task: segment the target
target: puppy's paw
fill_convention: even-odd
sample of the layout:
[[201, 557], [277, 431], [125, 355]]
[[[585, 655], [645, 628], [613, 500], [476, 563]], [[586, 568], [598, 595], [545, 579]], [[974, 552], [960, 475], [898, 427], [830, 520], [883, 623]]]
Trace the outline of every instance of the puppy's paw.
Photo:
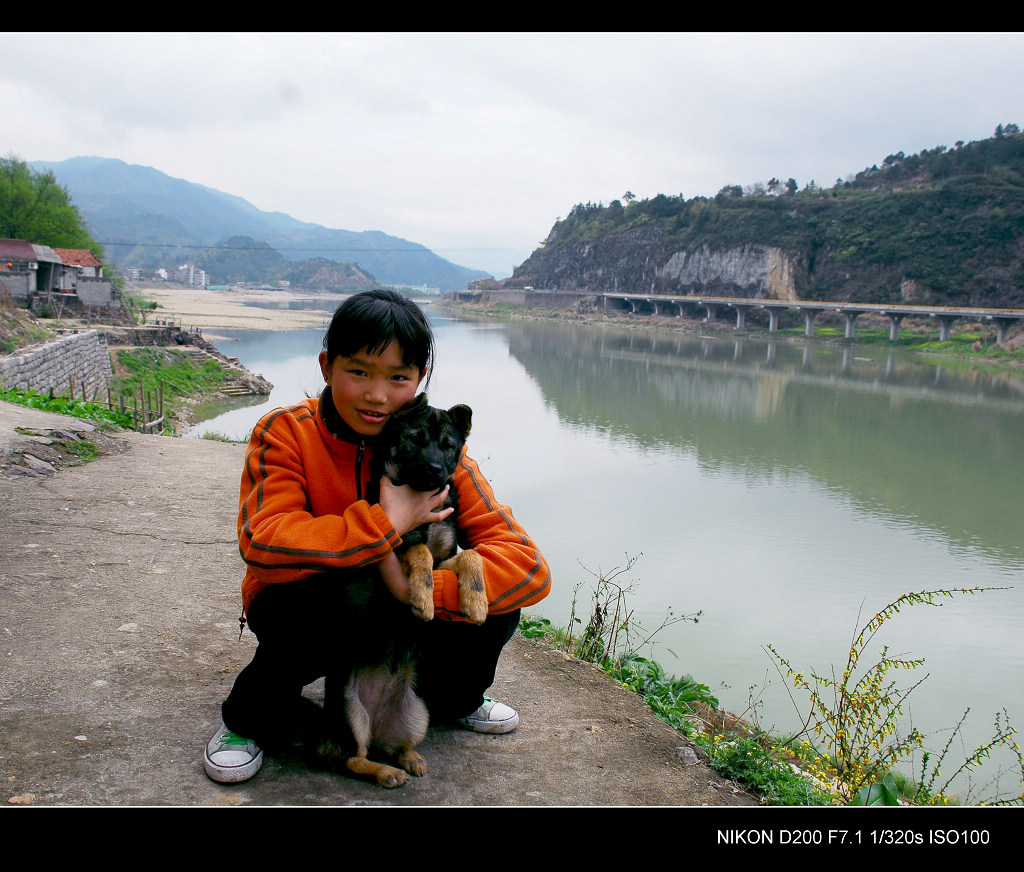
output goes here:
[[442, 564], [442, 568], [452, 569], [457, 573], [459, 584], [459, 597], [460, 611], [476, 624], [481, 624], [486, 620], [489, 605], [483, 575], [483, 562], [476, 550], [468, 549], [460, 552], [454, 557]]
[[398, 759], [400, 766], [411, 775], [418, 777], [424, 776], [427, 771], [427, 763], [425, 759], [414, 750], [409, 750], [401, 754]]
[[488, 604], [485, 593], [481, 592], [464, 589], [460, 584], [460, 611], [464, 614], [473, 622], [478, 625], [484, 623], [488, 614]]
[[388, 788], [403, 786], [409, 778], [406, 772], [391, 766], [374, 762], [362, 756], [355, 756], [347, 759], [345, 764], [348, 770], [357, 776], [372, 778], [378, 785]]
[[418, 545], [411, 548], [404, 558], [409, 578], [410, 592], [410, 605], [414, 615], [426, 621], [432, 620], [434, 616], [433, 587], [433, 558], [429, 550], [424, 546]]
[[433, 588], [431, 584], [424, 584], [422, 580], [410, 579], [410, 605], [414, 615], [426, 621], [432, 620], [434, 616]]
[[400, 769], [388, 766], [382, 766], [378, 772], [376, 778], [377, 784], [386, 788], [394, 788], [402, 786], [407, 782], [408, 776], [406, 772]]
[[323, 740], [317, 747], [316, 752], [317, 756], [325, 763], [331, 766], [339, 766], [345, 763], [347, 760], [351, 749], [345, 749], [338, 744], [330, 740]]

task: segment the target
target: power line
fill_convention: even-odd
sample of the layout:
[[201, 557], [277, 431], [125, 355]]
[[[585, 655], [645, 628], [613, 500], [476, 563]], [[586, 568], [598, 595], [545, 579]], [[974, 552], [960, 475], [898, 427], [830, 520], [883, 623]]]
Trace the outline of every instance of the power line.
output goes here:
[[385, 252], [428, 253], [466, 251], [517, 251], [511, 248], [477, 247], [445, 248], [431, 249], [420, 246], [412, 248], [392, 247], [355, 247], [325, 248], [313, 245], [283, 247], [279, 246], [241, 246], [207, 245], [176, 243], [146, 243], [130, 241], [105, 241], [100, 240], [99, 244], [106, 246], [126, 246], [143, 248], [178, 249], [212, 251], [309, 251], [338, 253]]
[[430, 249], [421, 247], [413, 248], [385, 247], [364, 247], [324, 248], [314, 245], [287, 247], [269, 246], [242, 246], [204, 245], [177, 243], [147, 243], [128, 241], [99, 241], [102, 246], [126, 246], [146, 248], [168, 248], [211, 251], [215, 250], [226, 251], [312, 251], [345, 253], [354, 252], [410, 252], [433, 253]]

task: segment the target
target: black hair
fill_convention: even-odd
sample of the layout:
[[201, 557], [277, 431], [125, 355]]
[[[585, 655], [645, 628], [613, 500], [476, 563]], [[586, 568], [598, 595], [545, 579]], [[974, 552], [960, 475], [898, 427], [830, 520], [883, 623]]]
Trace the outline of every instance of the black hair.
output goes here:
[[385, 289], [375, 289], [349, 297], [338, 306], [323, 340], [328, 364], [340, 356], [350, 357], [365, 348], [372, 355], [381, 354], [391, 342], [396, 342], [403, 352], [403, 365], [415, 365], [420, 372], [426, 371], [428, 381], [434, 354], [434, 341], [433, 334], [425, 315], [418, 305], [401, 293]]

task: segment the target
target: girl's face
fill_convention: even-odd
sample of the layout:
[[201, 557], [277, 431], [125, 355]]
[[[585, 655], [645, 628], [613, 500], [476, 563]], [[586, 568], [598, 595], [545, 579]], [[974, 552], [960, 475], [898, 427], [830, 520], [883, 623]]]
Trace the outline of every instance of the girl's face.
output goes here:
[[330, 389], [334, 404], [342, 420], [357, 433], [363, 436], [378, 436], [390, 416], [415, 397], [419, 385], [425, 373], [412, 364], [404, 364], [402, 349], [392, 341], [380, 354], [371, 354], [365, 348], [350, 357], [338, 356], [328, 364], [326, 352], [320, 352], [319, 359], [322, 373]]

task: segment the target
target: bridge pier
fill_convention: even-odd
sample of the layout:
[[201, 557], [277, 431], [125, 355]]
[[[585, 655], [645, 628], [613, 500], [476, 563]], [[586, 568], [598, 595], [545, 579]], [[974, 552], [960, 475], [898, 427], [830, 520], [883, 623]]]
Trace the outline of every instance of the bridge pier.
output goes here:
[[773, 333], [778, 331], [779, 318], [780, 310], [773, 308], [769, 308], [767, 309], [769, 316], [769, 331]]
[[1019, 319], [1015, 318], [1003, 318], [995, 317], [991, 319], [996, 323], [997, 331], [997, 343], [1002, 343], [1005, 341], [1007, 332], [1012, 325], [1016, 323]]
[[845, 323], [845, 338], [849, 340], [854, 339], [854, 322], [861, 312], [848, 312], [843, 312]]
[[706, 310], [707, 314], [706, 318], [704, 319], [704, 323], [709, 323], [713, 321], [717, 314], [718, 306], [712, 304], [702, 303], [701, 306]]
[[817, 316], [818, 311], [808, 309], [803, 311], [805, 323], [805, 335], [811, 338], [814, 334], [814, 322]]
[[890, 320], [890, 333], [889, 337], [891, 342], [895, 342], [899, 339], [900, 325], [904, 315], [902, 314], [893, 314], [889, 313], [888, 316]]
[[736, 330], [745, 330], [746, 309], [742, 307], [737, 306], [735, 307], [736, 313]]
[[932, 315], [939, 322], [940, 334], [940, 341], [949, 341], [951, 334], [951, 328], [954, 321], [957, 320], [958, 316], [936, 315]]

